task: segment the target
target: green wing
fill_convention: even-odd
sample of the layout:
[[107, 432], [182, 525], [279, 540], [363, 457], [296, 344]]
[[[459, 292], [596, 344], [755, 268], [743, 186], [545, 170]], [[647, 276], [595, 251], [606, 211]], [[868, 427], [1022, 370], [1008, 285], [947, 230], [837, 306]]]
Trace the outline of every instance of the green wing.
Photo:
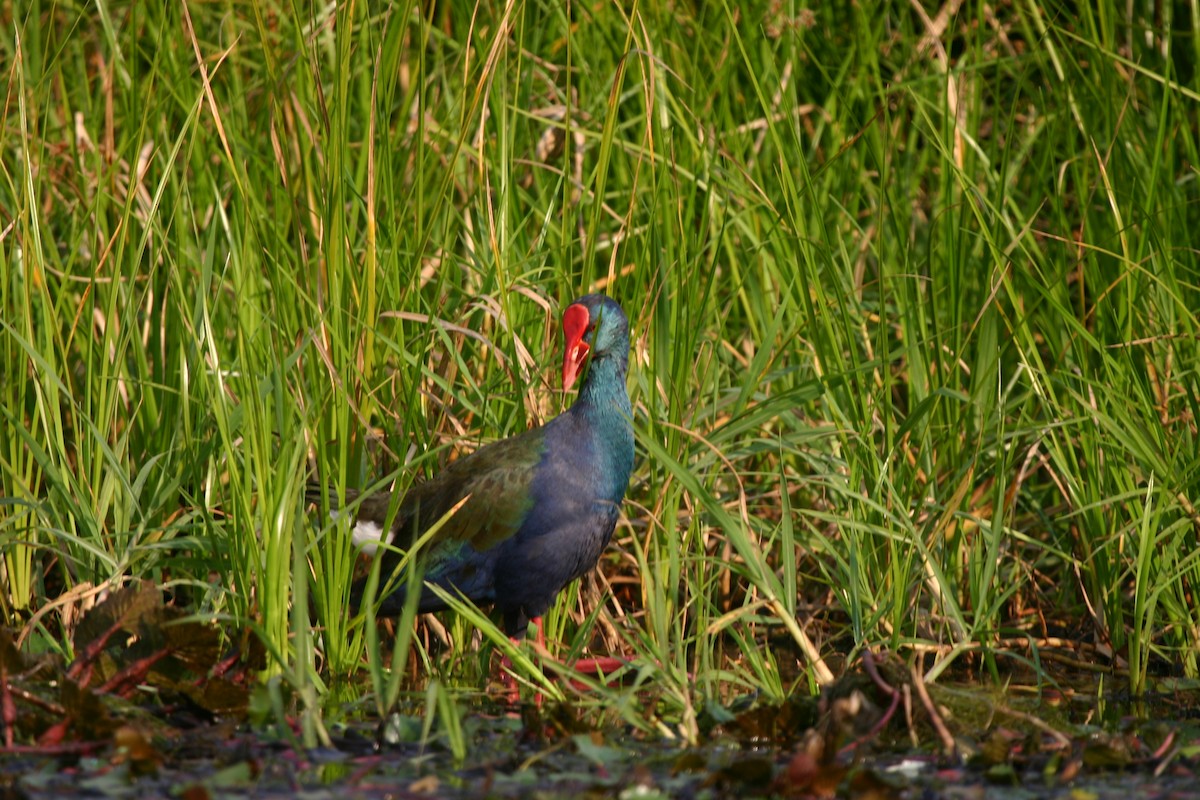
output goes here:
[[[406, 551], [427, 530], [465, 498], [466, 502], [448, 519], [430, 543], [435, 552], [457, 550], [456, 545], [468, 544], [476, 551], [487, 551], [516, 533], [531, 505], [530, 487], [544, 451], [543, 429], [537, 428], [516, 436], [490, 444], [451, 463], [434, 479], [411, 486], [401, 501], [391, 529], [394, 533], [393, 544]], [[386, 519], [391, 501], [390, 494], [380, 493], [365, 499], [358, 510], [357, 521], [368, 520], [382, 527]]]

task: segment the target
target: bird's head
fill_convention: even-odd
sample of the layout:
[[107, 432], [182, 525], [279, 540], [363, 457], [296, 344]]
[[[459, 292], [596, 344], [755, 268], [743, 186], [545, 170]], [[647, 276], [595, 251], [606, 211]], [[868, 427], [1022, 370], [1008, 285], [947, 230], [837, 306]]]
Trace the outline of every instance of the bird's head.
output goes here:
[[590, 294], [579, 298], [566, 308], [563, 314], [563, 326], [565, 345], [562, 373], [564, 390], [569, 389], [580, 375], [589, 357], [593, 359], [602, 358], [613, 353], [627, 354], [629, 345], [629, 328], [627, 318], [617, 302], [601, 294]]

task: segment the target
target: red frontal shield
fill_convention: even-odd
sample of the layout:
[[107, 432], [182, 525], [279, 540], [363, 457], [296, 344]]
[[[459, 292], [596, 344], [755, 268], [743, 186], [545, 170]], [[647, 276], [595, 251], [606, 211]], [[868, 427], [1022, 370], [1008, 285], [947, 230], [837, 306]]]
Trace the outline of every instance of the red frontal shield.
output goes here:
[[570, 389], [577, 378], [590, 350], [590, 346], [584, 339], [591, 318], [587, 308], [580, 304], [574, 304], [565, 309], [562, 322], [565, 342], [565, 349], [562, 368], [563, 391]]

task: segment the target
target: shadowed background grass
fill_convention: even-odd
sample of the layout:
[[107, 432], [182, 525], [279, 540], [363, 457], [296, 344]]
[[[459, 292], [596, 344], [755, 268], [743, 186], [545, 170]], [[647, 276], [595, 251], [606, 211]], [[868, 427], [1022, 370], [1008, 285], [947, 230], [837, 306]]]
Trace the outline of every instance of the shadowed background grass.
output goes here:
[[[374, 627], [347, 610], [354, 555], [345, 526], [303, 506], [304, 482], [318, 475], [333, 491], [422, 480], [452, 456], [547, 419], [571, 402], [558, 391], [558, 311], [574, 296], [599, 288], [624, 303], [635, 332], [630, 381], [639, 457], [616, 542], [581, 595], [568, 591], [547, 624], [564, 653], [587, 647], [631, 651], [660, 702], [632, 704], [617, 688], [595, 695], [641, 727], [694, 734], [696, 708], [706, 700], [755, 689], [773, 698], [816, 688], [871, 645], [917, 654], [931, 679], [956, 664], [1003, 676], [1060, 639], [1137, 692], [1157, 673], [1197, 675], [1200, 483], [1198, 343], [1197, 14], [1183, 4], [1029, 2], [794, 4], [541, 3], [32, 3], [0, 8], [4, 92], [0, 133], [0, 610], [32, 649], [69, 652], [71, 619], [93, 588], [145, 577], [231, 633], [250, 624], [268, 647], [270, 665], [311, 709], [370, 664], [379, 707], [429, 674], [467, 688], [485, 682], [491, 647], [506, 639], [470, 608], [418, 631], [417, 661], [400, 670], [413, 626], [403, 623], [389, 678]], [[536, 682], [535, 663], [521, 656], [517, 669]]]

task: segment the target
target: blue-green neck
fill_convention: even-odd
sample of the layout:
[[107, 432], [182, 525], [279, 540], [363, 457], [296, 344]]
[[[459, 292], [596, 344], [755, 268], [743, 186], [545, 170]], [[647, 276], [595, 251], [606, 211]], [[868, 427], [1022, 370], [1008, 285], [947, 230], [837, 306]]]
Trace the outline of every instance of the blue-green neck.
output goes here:
[[631, 416], [631, 406], [626, 385], [627, 356], [609, 353], [592, 361], [576, 403], [583, 406], [583, 411], [597, 423], [604, 421], [611, 415], [615, 415], [623, 420], [622, 424], [628, 427]]
[[584, 416], [592, 432], [602, 465], [595, 479], [602, 486], [601, 495], [619, 503], [625, 492], [634, 461], [634, 440], [632, 424], [632, 409], [626, 384], [626, 357], [623, 350], [620, 355], [609, 353], [593, 361], [572, 412]]

